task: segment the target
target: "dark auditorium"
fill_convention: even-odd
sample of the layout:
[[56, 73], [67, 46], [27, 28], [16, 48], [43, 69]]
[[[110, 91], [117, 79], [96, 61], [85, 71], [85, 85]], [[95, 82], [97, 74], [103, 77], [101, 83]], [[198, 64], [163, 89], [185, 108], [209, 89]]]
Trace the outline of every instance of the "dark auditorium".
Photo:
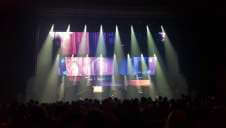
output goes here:
[[223, 25], [226, 11], [222, 4], [203, 0], [187, 0], [183, 1], [173, 0], [19, 0], [3, 0], [0, 2], [1, 24], [0, 53], [1, 57], [0, 70], [0, 128], [124, 128], [128, 127], [145, 128], [226, 128], [226, 74], [224, 58], [224, 50], [216, 50], [223, 53], [216, 54], [214, 44], [220, 46], [224, 41]]

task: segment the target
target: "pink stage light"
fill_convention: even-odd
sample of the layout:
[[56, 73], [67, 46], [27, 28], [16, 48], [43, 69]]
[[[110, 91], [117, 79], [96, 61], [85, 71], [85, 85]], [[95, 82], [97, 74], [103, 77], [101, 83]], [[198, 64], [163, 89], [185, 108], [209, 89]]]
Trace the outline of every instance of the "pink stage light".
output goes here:
[[151, 81], [149, 80], [128, 80], [128, 84], [132, 86], [150, 86], [151, 85]]

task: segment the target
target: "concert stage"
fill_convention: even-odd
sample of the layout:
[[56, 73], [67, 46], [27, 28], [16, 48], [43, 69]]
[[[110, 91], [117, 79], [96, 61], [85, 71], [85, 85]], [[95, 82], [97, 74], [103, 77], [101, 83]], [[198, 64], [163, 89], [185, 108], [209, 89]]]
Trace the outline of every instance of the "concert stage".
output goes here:
[[38, 49], [36, 72], [35, 77], [30, 81], [31, 85], [27, 95], [28, 99], [35, 99], [43, 102], [66, 101], [70, 101], [88, 98], [91, 99], [98, 99], [100, 100], [109, 97], [116, 97], [120, 99], [150, 97], [153, 99], [159, 96], [173, 97], [173, 91], [170, 85], [168, 74], [170, 74], [167, 68], [170, 66], [164, 66], [165, 64], [164, 60], [161, 56], [159, 49], [166, 43], [170, 43], [168, 38], [162, 26], [161, 28], [162, 32], [152, 33], [147, 25], [145, 30], [143, 31], [136, 32], [132, 25], [129, 32], [120, 32], [117, 25], [114, 32], [105, 32], [103, 26], [101, 25], [98, 32], [88, 32], [85, 24], [83, 32], [72, 32], [69, 25], [64, 32], [54, 30], [54, 25], [52, 25], [48, 33], [46, 38]]

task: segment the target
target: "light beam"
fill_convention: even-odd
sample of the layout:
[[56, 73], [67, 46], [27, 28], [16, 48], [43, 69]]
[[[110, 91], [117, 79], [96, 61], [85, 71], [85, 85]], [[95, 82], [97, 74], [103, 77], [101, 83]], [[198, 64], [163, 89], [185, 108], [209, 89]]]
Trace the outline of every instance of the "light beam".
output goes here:
[[124, 55], [121, 45], [122, 46], [121, 40], [118, 28], [118, 27], [116, 24], [115, 35], [114, 50], [115, 55], [116, 55], [118, 63], [123, 57]]
[[67, 28], [66, 32], [70, 32], [70, 23]]
[[96, 56], [100, 56], [102, 54], [104, 56], [106, 56], [106, 52], [105, 41], [103, 32], [103, 28], [101, 24], [100, 29], [99, 35], [97, 48], [96, 55]]
[[165, 53], [167, 66], [168, 73], [167, 74], [170, 82], [170, 86], [171, 84], [172, 88], [176, 88], [174, 90], [175, 97], [180, 97], [181, 94], [187, 94], [188, 88], [187, 90], [187, 85], [186, 80], [183, 75], [184, 74], [181, 74], [180, 70], [178, 57], [176, 51], [173, 46], [166, 32], [163, 27], [164, 26], [161, 26], [162, 32], [164, 35], [165, 36], [163, 42], [164, 42], [163, 44], [165, 49]]
[[139, 56], [140, 54], [140, 49], [138, 45], [138, 44], [134, 30], [133, 26], [131, 24], [130, 30], [131, 28], [131, 56]]
[[88, 54], [89, 54], [89, 42], [88, 44], [89, 40], [89, 36], [87, 31], [87, 27], [85, 24], [84, 29], [82, 35], [82, 37], [81, 42], [79, 47], [78, 56], [82, 56], [83, 57]]

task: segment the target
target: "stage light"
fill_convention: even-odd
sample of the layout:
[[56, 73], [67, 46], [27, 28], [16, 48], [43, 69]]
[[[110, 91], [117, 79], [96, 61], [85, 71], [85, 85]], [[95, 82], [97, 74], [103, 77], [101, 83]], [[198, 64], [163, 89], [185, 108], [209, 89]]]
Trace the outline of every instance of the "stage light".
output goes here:
[[112, 65], [113, 71], [113, 75], [115, 76], [119, 75], [118, 72], [118, 63], [117, 59], [116, 54], [114, 54], [113, 61], [113, 67]]
[[122, 45], [119, 32], [117, 24], [115, 30], [115, 34], [114, 49], [114, 53], [116, 54], [118, 62], [119, 61], [123, 58], [124, 55], [122, 54], [124, 54], [122, 49]]
[[84, 29], [82, 33], [82, 37], [81, 42], [79, 46], [78, 52], [78, 56], [86, 56], [84, 55], [89, 54], [89, 33], [87, 31], [87, 27], [85, 24]]
[[103, 27], [101, 23], [100, 28], [100, 32], [103, 32]]
[[[167, 39], [168, 40], [164, 40], [165, 55], [166, 57], [168, 69], [170, 72], [174, 72], [179, 73], [179, 64], [177, 54], [174, 48], [171, 43], [171, 42], [168, 37], [166, 33], [165, 35]], [[165, 34], [165, 31], [162, 25], [161, 27], [162, 30]]]
[[102, 86], [93, 86], [93, 92], [96, 93], [102, 93], [103, 91], [103, 90]]
[[66, 32], [50, 32], [54, 34], [50, 34], [53, 35], [50, 37], [56, 38], [54, 37], [59, 37], [63, 39], [65, 41], [69, 39], [72, 32], [70, 32], [70, 23], [67, 28]]
[[47, 83], [46, 81], [42, 96], [41, 101], [44, 102], [55, 102], [57, 99], [58, 101], [58, 99], [55, 94], [57, 94], [58, 93], [56, 89], [59, 81], [58, 71], [59, 65], [59, 57], [60, 59], [59, 51], [54, 61], [54, 65], [52, 66], [50, 71], [48, 72], [47, 79]]
[[138, 45], [138, 44], [134, 30], [133, 26], [131, 25], [130, 29], [131, 27], [131, 56], [136, 56], [140, 55], [140, 49]]
[[54, 32], [54, 23], [53, 25], [52, 23], [51, 28], [49, 32]]
[[47, 36], [47, 37], [38, 55], [38, 61], [37, 59], [38, 63], [37, 65], [38, 70], [37, 73], [44, 71], [48, 71], [51, 67], [52, 55], [53, 51], [52, 53], [53, 47], [53, 38], [51, 36], [51, 32], [54, 33], [56, 32], [53, 32], [54, 25], [52, 25], [48, 35]]
[[161, 28], [163, 33], [164, 31], [165, 35], [165, 40], [162, 42], [164, 42], [163, 46], [164, 44], [165, 55], [167, 67], [167, 74], [170, 84], [171, 85], [175, 86], [180, 93], [176, 92], [173, 94], [176, 94], [178, 98], [180, 94], [186, 94], [188, 90], [187, 89], [187, 85], [186, 80], [183, 75], [183, 74], [180, 73], [180, 68], [179, 63], [178, 56], [175, 49], [174, 48], [166, 32], [163, 27], [162, 25]]
[[127, 70], [128, 74], [130, 77], [128, 78], [132, 78], [132, 75], [134, 75], [133, 68], [132, 61], [129, 54], [127, 54]]
[[[115, 53], [114, 52], [113, 61], [112, 72], [113, 72], [111, 77], [112, 81], [111, 86], [111, 92], [115, 93], [114, 92], [118, 94], [118, 96], [117, 94], [118, 97], [120, 92], [117, 92], [116, 85], [117, 87], [117, 82], [115, 81], [118, 81], [120, 76], [119, 77], [118, 68], [117, 57]], [[113, 97], [115, 95], [113, 94], [112, 94]]]
[[[172, 97], [173, 95], [170, 85], [168, 81], [168, 76], [166, 72], [166, 67], [164, 63], [163, 64], [163, 59], [162, 59], [158, 50], [155, 44], [149, 28], [147, 25], [147, 38], [149, 50], [153, 52], [149, 52], [149, 55], [153, 55], [154, 59], [156, 63], [156, 81], [155, 83], [158, 94], [156, 92], [156, 95], [166, 96], [168, 97]], [[162, 33], [163, 31], [162, 36], [164, 40], [163, 40], [164, 42], [168, 40], [167, 37], [167, 36], [162, 26], [161, 25]], [[164, 43], [164, 45], [166, 44], [168, 43]], [[150, 50], [151, 48], [154, 50]]]
[[161, 26], [161, 30], [163, 31], [158, 33], [161, 35], [161, 41], [165, 42], [167, 40], [167, 36], [164, 29], [162, 25]]
[[43, 89], [47, 86], [48, 76], [48, 75], [52, 68], [53, 61], [54, 61], [52, 57], [53, 57], [52, 52], [53, 54], [53, 38], [55, 33], [54, 30], [54, 25], [51, 25], [51, 27], [45, 41], [39, 43], [43, 43], [43, 44], [40, 51], [39, 52], [37, 57], [36, 72], [35, 76], [29, 80], [29, 84], [31, 84], [29, 89], [28, 89], [32, 94], [27, 95], [34, 98], [37, 100], [41, 101], [43, 94]]
[[173, 96], [172, 91], [170, 85], [169, 86], [167, 75], [164, 73], [166, 72], [165, 67], [161, 62], [159, 58], [157, 58], [156, 65], [156, 80], [155, 84], [156, 82], [157, 95], [161, 96], [165, 96], [169, 98], [172, 98], [172, 94]]
[[164, 29], [162, 25], [161, 26], [162, 33], [161, 31], [160, 33], [162, 37], [162, 39], [163, 41], [167, 39], [167, 36]]
[[103, 28], [101, 24], [100, 29], [98, 41], [96, 53], [96, 56], [100, 56], [101, 53], [103, 56], [106, 56], [106, 52], [105, 41], [103, 32]]
[[[57, 99], [55, 94], [60, 92], [60, 98], [63, 94], [62, 89], [63, 91], [64, 81], [60, 84], [56, 83], [60, 77], [58, 76], [57, 69], [59, 69], [57, 65], [59, 63], [65, 63], [64, 60], [59, 60], [59, 54], [56, 58], [54, 64], [50, 63], [53, 60], [47, 58], [51, 55], [52, 57], [52, 49], [53, 37], [57, 34], [53, 31], [54, 25], [52, 25], [48, 35], [47, 39], [42, 48], [38, 56], [37, 73], [39, 78], [35, 81], [41, 81], [36, 84], [37, 85], [35, 90], [38, 95], [41, 91], [42, 101], [53, 101]], [[148, 53], [149, 56], [154, 56], [149, 59], [150, 62], [156, 61], [157, 65], [155, 80], [152, 87], [156, 86], [158, 90], [156, 95], [168, 96], [170, 98], [173, 94], [168, 82], [173, 80], [168, 78], [169, 74], [166, 73], [170, 71], [176, 69], [169, 66], [177, 62], [172, 59], [174, 54], [167, 54], [172, 52], [166, 51], [171, 47], [167, 45], [171, 43], [170, 42], [162, 26], [161, 27], [164, 32], [164, 37], [168, 40], [163, 40], [168, 43], [164, 43], [167, 63], [169, 69], [167, 72], [167, 67], [163, 67], [165, 66], [157, 49], [155, 45], [148, 27], [147, 25], [147, 38], [148, 48], [153, 54]], [[130, 82], [134, 83], [136, 85], [148, 85], [148, 81], [151, 82], [150, 76], [146, 74], [148, 68], [147, 64], [145, 60], [147, 59], [143, 53], [137, 52], [133, 50], [136, 45], [133, 45], [135, 41], [137, 44], [135, 33], [132, 27], [131, 30], [131, 54], [127, 54], [127, 63], [125, 62], [127, 65], [128, 80], [135, 80]], [[118, 59], [123, 56], [123, 52], [122, 48], [120, 44], [121, 42], [117, 25], [116, 24], [115, 37], [115, 42], [114, 47], [113, 62], [110, 63], [113, 69], [112, 80], [112, 86], [116, 85], [118, 81], [118, 76], [120, 77], [118, 73]], [[105, 84], [101, 80], [107, 72], [105, 68], [108, 70], [106, 60], [104, 57], [105, 52], [103, 51], [104, 37], [103, 31], [103, 27], [101, 24], [100, 31], [98, 41], [98, 46], [99, 44], [102, 50], [97, 50], [99, 61], [95, 67], [98, 68], [99, 74], [98, 79], [101, 78], [99, 86]], [[145, 79], [140, 80], [140, 75], [135, 77], [135, 71], [133, 67], [136, 59], [140, 61], [141, 57], [141, 62], [142, 74], [145, 74], [145, 78]], [[86, 56], [85, 60], [83, 58], [82, 64], [87, 63], [86, 61], [89, 61], [89, 53], [85, 52], [84, 54], [82, 43], [79, 46], [80, 55]], [[67, 28], [67, 32], [58, 33], [58, 35], [66, 36], [71, 35]], [[82, 42], [87, 39], [86, 31], [87, 28], [85, 24], [82, 39], [84, 34], [85, 36]], [[96, 92], [99, 93], [103, 92], [103, 86], [97, 88]], [[86, 85], [82, 82], [88, 83], [83, 79], [79, 80], [81, 86]], [[124, 76], [124, 81], [126, 86], [128, 85], [127, 76]], [[55, 88], [60, 89], [60, 91], [55, 93]], [[174, 74], [171, 76], [175, 77], [180, 78]], [[74, 60], [74, 54], [70, 57]], [[79, 72], [78, 69], [75, 69], [75, 72]], [[112, 87], [112, 91], [117, 89]], [[82, 57], [77, 57], [75, 59], [78, 59]], [[63, 72], [64, 76], [67, 73]], [[139, 57], [133, 57], [134, 55]], [[83, 92], [81, 89], [79, 92]], [[86, 69], [90, 72], [91, 70]], [[53, 35], [51, 38], [51, 33]], [[129, 82], [130, 86], [132, 84]], [[70, 25], [67, 27], [70, 28]], [[172, 56], [168, 57], [167, 55]], [[89, 77], [85, 78], [88, 79]], [[147, 76], [148, 80], [146, 78]], [[55, 86], [58, 85], [58, 87]]]
[[148, 68], [146, 64], [145, 59], [142, 53], [141, 56], [141, 67], [142, 73], [142, 77], [144, 77], [148, 75], [147, 72], [148, 74], [147, 70], [148, 72]]
[[159, 32], [159, 33], [161, 36], [161, 41], [165, 41], [166, 39], [166, 34], [163, 32]]
[[52, 24], [49, 32], [49, 36], [52, 38], [56, 37], [55, 36], [54, 27], [54, 23], [53, 26]]
[[147, 40], [148, 52], [149, 57], [150, 56], [153, 56], [154, 52], [157, 52], [157, 48], [156, 48], [154, 40], [149, 28], [148, 24], [146, 27]]
[[[146, 27], [147, 32], [147, 36], [148, 52], [149, 56], [153, 56], [156, 63], [156, 81], [152, 88], [156, 91], [155, 92], [156, 95], [165, 96], [171, 97], [172, 95], [172, 90], [170, 89], [170, 85], [169, 85], [167, 76], [165, 72], [166, 72], [166, 67], [163, 62], [163, 59], [162, 59], [158, 50], [155, 44], [153, 37], [151, 33], [148, 24]], [[152, 91], [151, 89], [150, 91]], [[154, 87], [155, 86], [157, 87]]]
[[87, 25], [85, 23], [84, 28], [84, 32], [87, 32]]
[[70, 32], [70, 23], [67, 28], [66, 32]]

